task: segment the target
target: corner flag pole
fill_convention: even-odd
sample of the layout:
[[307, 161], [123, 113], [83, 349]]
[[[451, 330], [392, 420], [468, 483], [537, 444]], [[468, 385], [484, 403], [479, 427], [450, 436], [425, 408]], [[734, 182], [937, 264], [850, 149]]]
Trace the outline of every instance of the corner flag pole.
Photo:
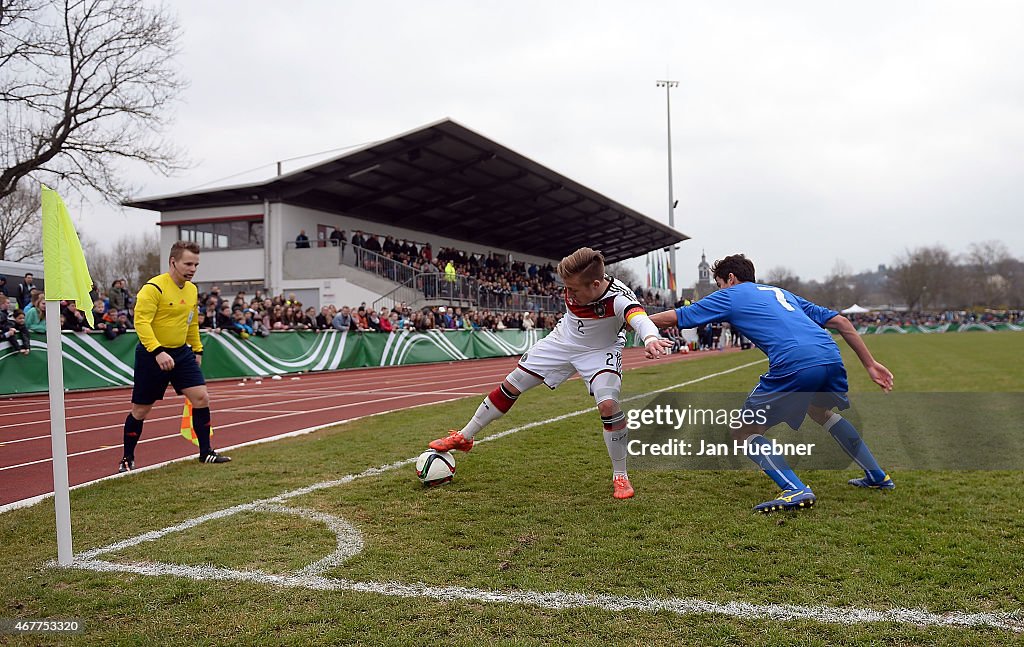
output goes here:
[[62, 300], [74, 301], [92, 326], [93, 322], [91, 294], [92, 282], [77, 233], [65, 206], [59, 195], [44, 185], [41, 189], [43, 257], [46, 286], [45, 291], [48, 315], [46, 322], [48, 382], [55, 510], [58, 545], [58, 565], [70, 565], [73, 559], [65, 411], [62, 343], [61, 339], [60, 310]]
[[47, 356], [53, 479], [58, 551], [58, 565], [69, 565], [73, 558], [66, 430], [64, 388], [62, 361], [63, 356], [60, 327], [60, 300], [50, 300], [47, 293], [47, 308], [50, 312], [46, 321]]

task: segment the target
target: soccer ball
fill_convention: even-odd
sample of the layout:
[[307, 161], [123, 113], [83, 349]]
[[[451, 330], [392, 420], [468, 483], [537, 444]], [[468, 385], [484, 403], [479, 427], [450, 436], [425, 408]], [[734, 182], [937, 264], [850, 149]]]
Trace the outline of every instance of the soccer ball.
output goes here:
[[422, 484], [429, 486], [437, 486], [451, 481], [455, 472], [455, 460], [450, 452], [438, 452], [434, 450], [428, 450], [419, 456], [416, 462], [416, 474]]

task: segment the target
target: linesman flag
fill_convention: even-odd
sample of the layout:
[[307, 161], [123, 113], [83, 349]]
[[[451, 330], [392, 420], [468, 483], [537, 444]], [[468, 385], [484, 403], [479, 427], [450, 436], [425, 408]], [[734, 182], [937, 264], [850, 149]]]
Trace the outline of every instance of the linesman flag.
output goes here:
[[[181, 435], [198, 447], [198, 439], [193, 426], [193, 418], [192, 414], [193, 410], [192, 403], [187, 397], [185, 401], [180, 428]], [[210, 433], [211, 440], [213, 436], [213, 428], [211, 425]]]
[[60, 196], [50, 188], [42, 184], [43, 254], [44, 258], [45, 292], [48, 301], [70, 300], [76, 303], [78, 310], [84, 313], [90, 325], [94, 325], [93, 304], [90, 294], [93, 284], [78, 236], [66, 207]]

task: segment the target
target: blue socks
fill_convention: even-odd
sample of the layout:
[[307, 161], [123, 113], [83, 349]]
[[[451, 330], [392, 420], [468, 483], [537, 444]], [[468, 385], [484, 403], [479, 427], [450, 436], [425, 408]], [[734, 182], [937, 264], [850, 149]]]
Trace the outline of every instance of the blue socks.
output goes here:
[[831, 416], [823, 426], [843, 449], [865, 472], [871, 482], [880, 482], [884, 480], [886, 475], [852, 424], [834, 411]]
[[771, 442], [762, 435], [756, 434], [747, 438], [747, 445], [752, 446], [747, 453], [748, 457], [753, 461], [783, 490], [804, 489], [805, 485], [790, 467], [784, 457], [773, 453]]

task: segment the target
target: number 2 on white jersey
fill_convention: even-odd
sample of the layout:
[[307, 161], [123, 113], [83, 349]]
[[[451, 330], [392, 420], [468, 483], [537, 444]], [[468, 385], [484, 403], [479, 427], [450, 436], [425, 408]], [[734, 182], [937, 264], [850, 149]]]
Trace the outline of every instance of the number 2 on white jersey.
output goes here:
[[758, 290], [774, 292], [777, 300], [787, 311], [794, 311], [795, 309], [786, 299], [781, 289], [774, 287], [757, 286]]

